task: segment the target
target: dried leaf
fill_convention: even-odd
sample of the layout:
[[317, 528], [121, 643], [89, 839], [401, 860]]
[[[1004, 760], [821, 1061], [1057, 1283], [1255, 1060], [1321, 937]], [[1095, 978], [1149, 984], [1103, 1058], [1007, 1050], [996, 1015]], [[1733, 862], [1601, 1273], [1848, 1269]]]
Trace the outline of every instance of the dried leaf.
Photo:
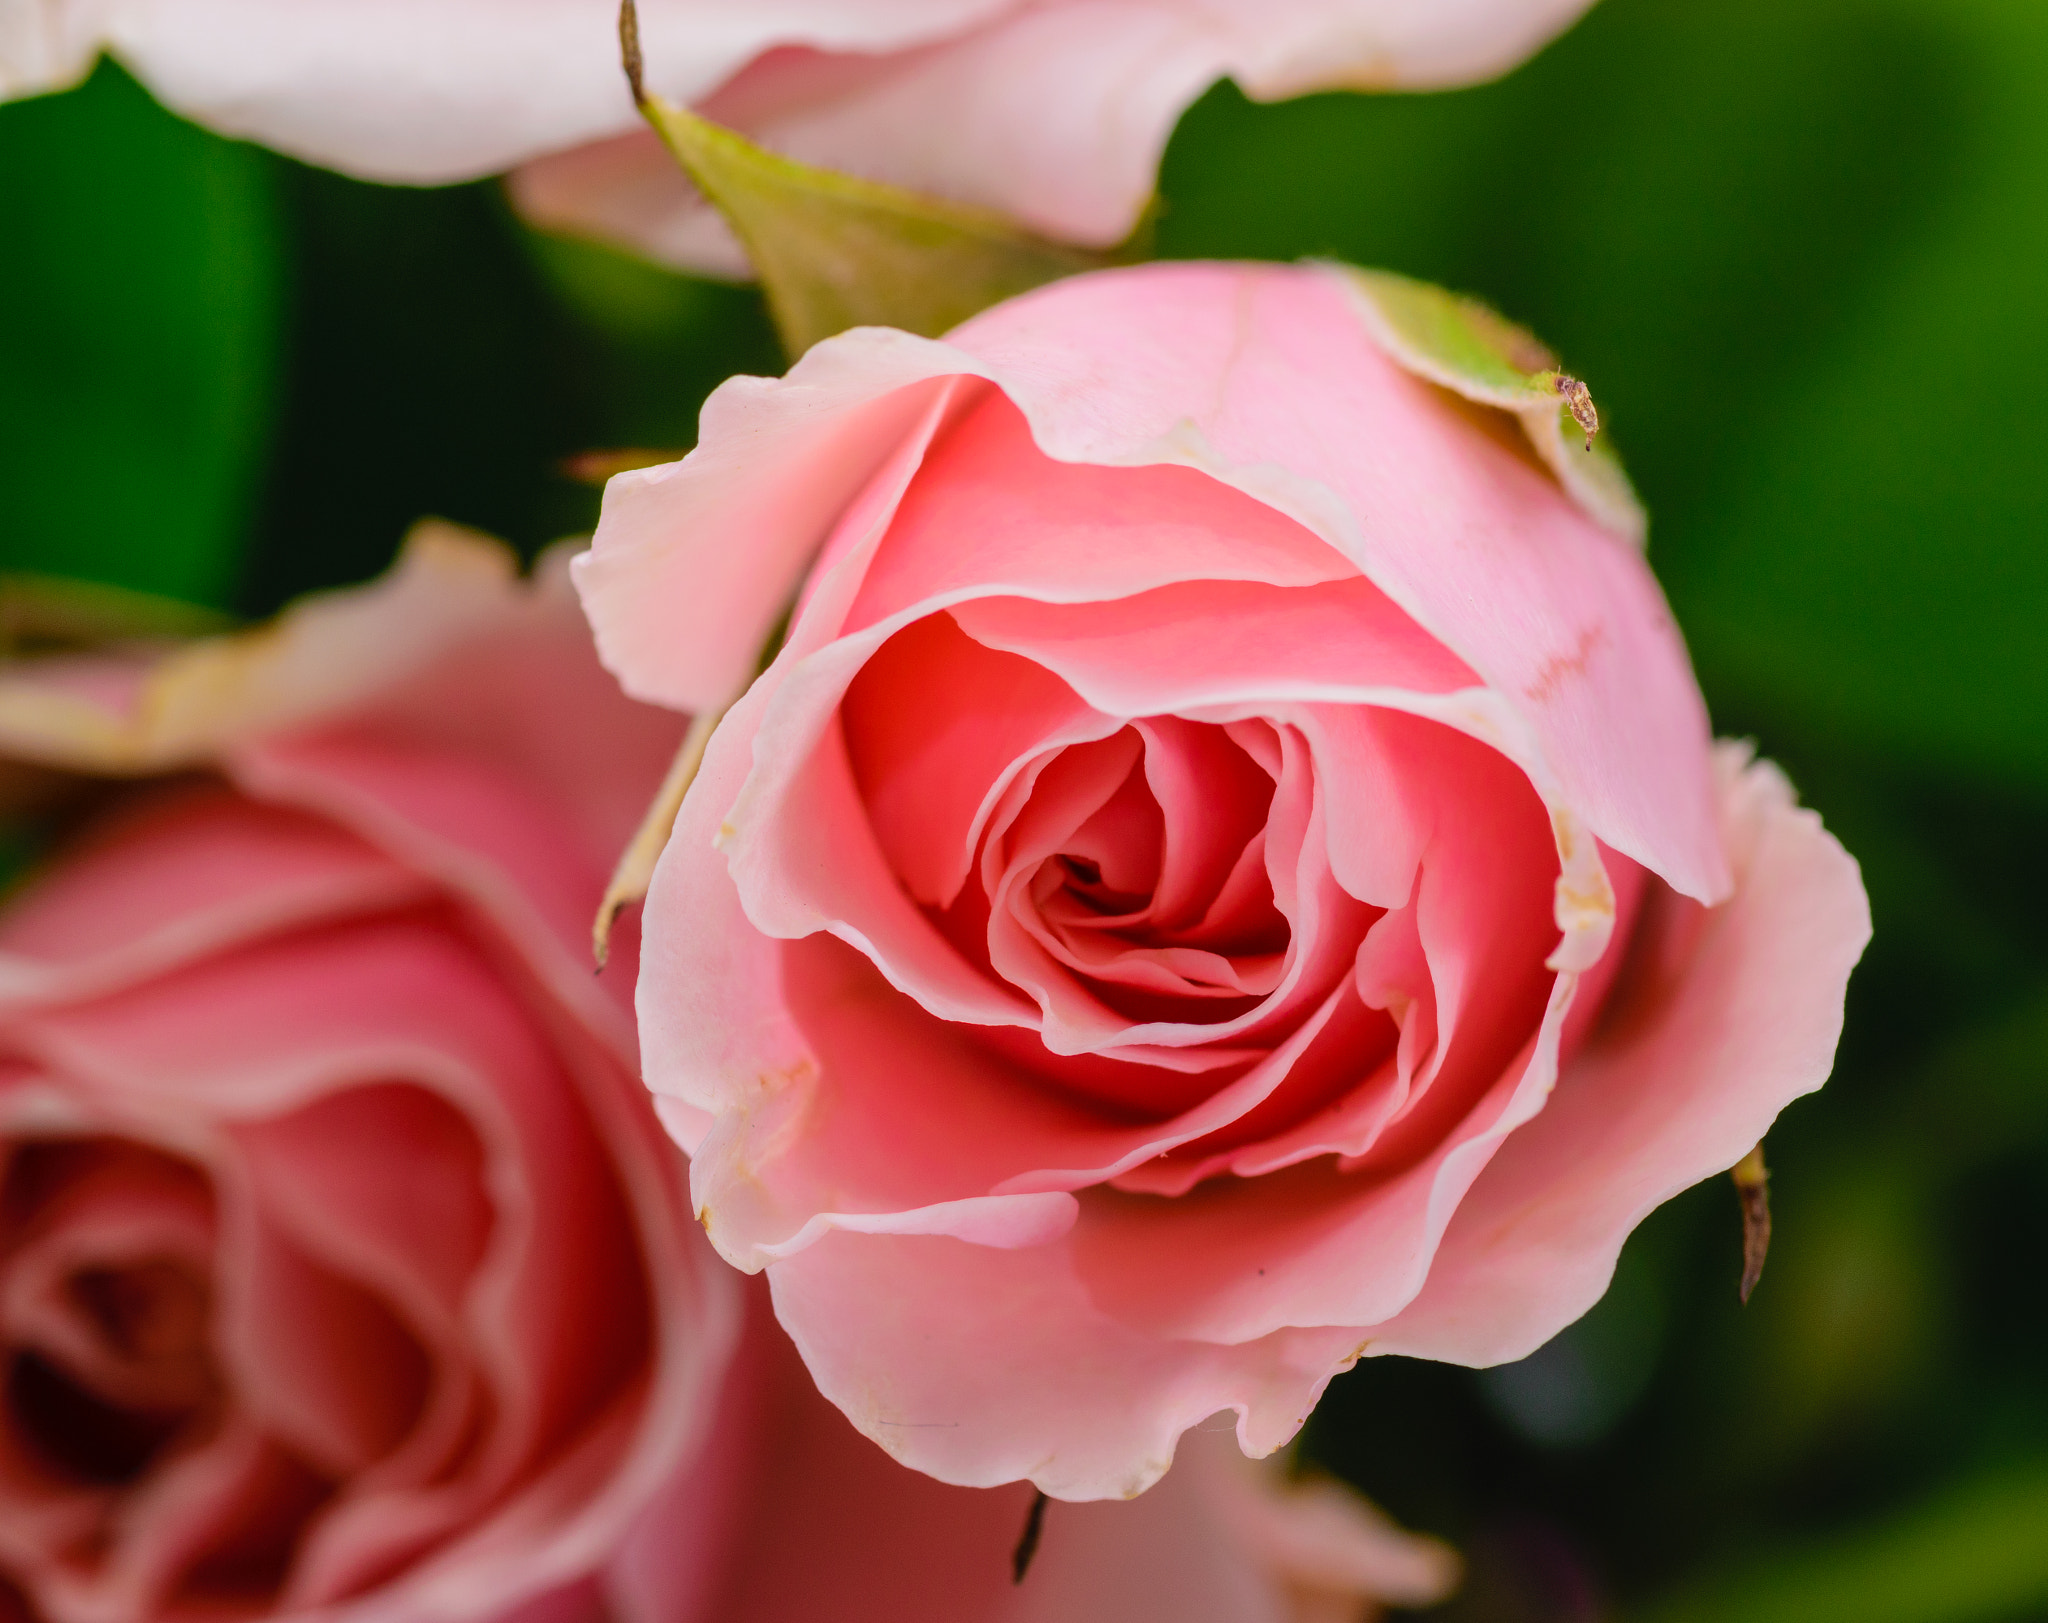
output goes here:
[[1101, 254], [1040, 238], [1001, 214], [805, 164], [765, 151], [737, 133], [644, 90], [633, 0], [625, 0], [619, 20], [623, 58], [640, 110], [690, 178], [726, 219], [748, 251], [786, 349], [795, 357], [823, 338], [860, 325], [884, 325], [936, 337], [984, 308], [1049, 281], [1132, 257], [1122, 249]]

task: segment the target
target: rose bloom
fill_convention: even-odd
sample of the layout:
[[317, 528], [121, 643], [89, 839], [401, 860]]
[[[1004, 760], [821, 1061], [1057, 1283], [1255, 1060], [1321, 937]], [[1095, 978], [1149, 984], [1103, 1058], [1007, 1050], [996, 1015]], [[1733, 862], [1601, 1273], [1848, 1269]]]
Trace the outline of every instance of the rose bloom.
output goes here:
[[795, 1623], [799, 1619], [1180, 1619], [1271, 1623], [1441, 1595], [1455, 1568], [1442, 1547], [1400, 1533], [1333, 1488], [1292, 1488], [1197, 1459], [1149, 1506], [1060, 1507], [1031, 1583], [1013, 1590], [1007, 1562], [1030, 1496], [948, 1488], [894, 1465], [816, 1396], [767, 1314], [695, 1230], [679, 1161], [635, 1076], [630, 933], [602, 980], [588, 969], [588, 922], [610, 863], [677, 743], [677, 718], [624, 700], [596, 663], [558, 555], [527, 585], [495, 545], [429, 527], [384, 584], [308, 602], [270, 629], [163, 652], [56, 658], [0, 674], [0, 737], [17, 795], [66, 785], [21, 763], [165, 778], [89, 804], [86, 825], [0, 913], [0, 1611], [15, 1623], [123, 1623], [272, 1616], [539, 1623]]
[[[793, 157], [1004, 211], [1049, 236], [1105, 246], [1126, 236], [1151, 192], [1159, 156], [1181, 111], [1221, 76], [1264, 101], [1331, 88], [1434, 88], [1504, 73], [1574, 19], [1590, 0], [821, 0], [640, 0], [648, 87]], [[0, 0], [0, 97], [72, 83], [106, 48], [180, 114], [311, 161], [376, 180], [443, 184], [522, 166], [513, 196], [537, 224], [620, 240], [681, 268], [743, 275], [742, 251], [637, 118], [620, 68], [616, 0], [522, 0], [506, 7], [465, 0]]]
[[[1634, 538], [1625, 483], [1557, 430], [1559, 406], [1469, 381], [1402, 337], [1387, 282], [1334, 267], [1164, 265], [1080, 276], [994, 308], [939, 342], [868, 328], [819, 344], [783, 380], [733, 379], [706, 405], [699, 448], [682, 462], [615, 477], [578, 580], [605, 659], [637, 697], [712, 712], [741, 688], [791, 586], [803, 584], [786, 645], [716, 730], [648, 895], [639, 1011], [646, 1077], [693, 1162], [693, 1201], [723, 1255], [770, 1278], [777, 1311], [826, 1395], [897, 1457], [953, 1483], [1031, 1480], [1058, 1497], [1135, 1494], [1167, 1467], [1182, 1429], [1227, 1407], [1250, 1454], [1291, 1437], [1330, 1378], [1364, 1354], [1401, 1353], [1482, 1366], [1527, 1355], [1600, 1297], [1626, 1234], [1658, 1202], [1743, 1157], [1789, 1100], [1825, 1079], [1869, 919], [1856, 867], [1771, 768], [1713, 740], [1680, 637]], [[1489, 316], [1469, 315], [1521, 354], [1534, 342]]]

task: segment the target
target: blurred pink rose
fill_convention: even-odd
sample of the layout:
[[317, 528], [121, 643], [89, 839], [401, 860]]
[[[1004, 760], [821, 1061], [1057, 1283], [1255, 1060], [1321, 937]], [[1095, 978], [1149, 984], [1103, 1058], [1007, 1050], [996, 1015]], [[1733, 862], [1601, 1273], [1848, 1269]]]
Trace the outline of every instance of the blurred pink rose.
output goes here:
[[825, 1393], [897, 1457], [953, 1483], [1030, 1480], [1066, 1498], [1135, 1494], [1166, 1468], [1182, 1430], [1225, 1407], [1254, 1455], [1292, 1436], [1330, 1376], [1369, 1352], [1488, 1364], [1529, 1353], [1601, 1295], [1625, 1235], [1659, 1201], [1740, 1159], [1789, 1100], [1825, 1079], [1868, 918], [1857, 869], [1772, 768], [1712, 739], [1681, 640], [1615, 500], [1551, 434], [1541, 459], [1510, 418], [1422, 380], [1392, 358], [1384, 313], [1341, 268], [1178, 265], [1082, 276], [993, 309], [939, 343], [869, 328], [821, 344], [782, 380], [734, 379], [712, 398], [688, 460], [615, 478], [578, 580], [605, 658], [635, 696], [699, 711], [737, 692], [788, 590], [809, 571], [787, 646], [720, 726], [653, 881], [639, 1009], [647, 1081], [693, 1161], [693, 1202], [725, 1257], [770, 1276], [777, 1310]]
[[359, 1617], [482, 1617], [591, 1567], [701, 1435], [739, 1323], [739, 1302], [692, 1242], [679, 1165], [640, 1105], [625, 976], [593, 981], [582, 949], [591, 897], [678, 734], [673, 716], [623, 701], [593, 660], [558, 558], [535, 590], [518, 583], [502, 550], [431, 531], [384, 586], [305, 605], [280, 627], [170, 655], [59, 660], [0, 682], [0, 750], [91, 769], [196, 772], [130, 795], [92, 823], [0, 917], [0, 1324], [8, 1391], [0, 1429], [0, 1572], [44, 1623], [123, 1623], [197, 1612], [313, 1611], [347, 1603]]
[[1041, 1568], [1014, 1590], [1007, 1569], [1027, 1498], [945, 1487], [893, 1464], [814, 1394], [783, 1339], [691, 1223], [680, 1163], [634, 1075], [630, 943], [600, 981], [587, 968], [587, 924], [609, 863], [676, 744], [676, 718], [626, 701], [598, 667], [557, 556], [527, 586], [495, 546], [430, 527], [385, 583], [304, 603], [276, 628], [159, 654], [54, 660], [0, 674], [0, 755], [100, 773], [181, 774], [117, 798], [0, 915], [0, 1618], [80, 1623], [284, 1615], [519, 1623], [975, 1623], [1283, 1623], [1295, 1601], [1319, 1595], [1354, 1616], [1369, 1599], [1434, 1599], [1455, 1574], [1448, 1551], [1380, 1524], [1359, 1502], [1233, 1479], [1199, 1457], [1147, 1502], [1052, 1518]]
[[[650, 88], [808, 161], [1000, 209], [1051, 236], [1104, 245], [1125, 237], [1150, 193], [1160, 153], [1183, 108], [1225, 75], [1262, 100], [1333, 88], [1432, 88], [1503, 73], [1573, 20], [1590, 0], [828, 0], [640, 0]], [[0, 0], [0, 96], [23, 94], [75, 80], [104, 47], [185, 116], [318, 163], [379, 180], [444, 183], [531, 164], [515, 181], [515, 197], [539, 224], [619, 239], [680, 267], [743, 273], [741, 251], [638, 122], [620, 70], [613, 0]]]

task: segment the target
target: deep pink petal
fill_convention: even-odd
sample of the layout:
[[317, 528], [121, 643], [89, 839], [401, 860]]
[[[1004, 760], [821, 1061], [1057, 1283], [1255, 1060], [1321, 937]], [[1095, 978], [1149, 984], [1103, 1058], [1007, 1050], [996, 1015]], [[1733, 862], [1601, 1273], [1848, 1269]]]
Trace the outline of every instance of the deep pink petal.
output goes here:
[[[539, 1034], [483, 963], [433, 927], [389, 923], [336, 929], [215, 960], [100, 1003], [18, 1022], [16, 1041], [129, 1111], [191, 1111], [270, 1122], [352, 1084], [411, 1077], [461, 1112], [494, 1167], [487, 1177], [495, 1207], [488, 1284], [465, 1315], [465, 1346], [493, 1384], [497, 1415], [481, 1470], [502, 1480], [579, 1425], [645, 1354], [636, 1256], [615, 1176]], [[438, 1325], [418, 1291], [418, 1267], [378, 1236], [379, 1217], [339, 1203], [320, 1208], [321, 1183], [294, 1180], [273, 1191], [294, 1250], [316, 1254], [331, 1273], [360, 1280], [432, 1344]], [[224, 1338], [246, 1403], [262, 1412], [267, 1386], [298, 1393], [297, 1377], [317, 1373], [308, 1360], [267, 1353], [267, 1339], [293, 1325], [291, 1315], [265, 1315], [265, 1288], [255, 1281], [226, 1292]], [[230, 1233], [222, 1267], [255, 1275], [276, 1251], [255, 1223]]]
[[[1024, 997], [988, 976], [959, 952], [893, 874], [864, 807], [835, 707], [878, 637], [843, 639], [792, 666], [763, 707], [754, 742], [753, 770], [725, 814], [718, 837], [751, 926], [764, 934], [789, 940], [823, 931], [836, 934], [869, 953], [894, 983], [920, 1000], [938, 1017], [982, 1025], [1027, 1025], [1034, 1012]], [[1068, 726], [1074, 731], [1096, 731], [1102, 720], [1083, 710]]]
[[222, 1338], [237, 1376], [237, 1410], [332, 1481], [343, 1479], [382, 1459], [402, 1441], [421, 1416], [433, 1373], [429, 1356], [390, 1306], [364, 1285], [316, 1262], [260, 1218], [234, 1239], [225, 1269]]
[[286, 1116], [245, 1123], [236, 1129], [265, 1205], [293, 1209], [292, 1226], [334, 1244], [364, 1247], [357, 1270], [385, 1279], [407, 1277], [406, 1297], [432, 1301], [452, 1318], [489, 1243], [494, 1222], [482, 1143], [460, 1111], [426, 1090], [393, 1082], [331, 1093]]
[[866, 661], [848, 689], [840, 711], [860, 802], [891, 870], [918, 902], [949, 906], [966, 878], [988, 805], [1024, 757], [1096, 718], [1069, 686], [1029, 659], [995, 653], [963, 635], [950, 616], [938, 614], [916, 622], [890, 639]]
[[[33, 1212], [16, 1211], [12, 1245], [0, 1266], [0, 1335], [11, 1348], [32, 1351], [99, 1399], [124, 1409], [172, 1415], [203, 1410], [211, 1395], [202, 1316], [216, 1228], [213, 1202], [187, 1166], [97, 1143], [74, 1141], [62, 1147], [84, 1164]], [[110, 1312], [79, 1292], [81, 1282], [97, 1275], [133, 1278], [146, 1269], [164, 1279], [153, 1303], [126, 1292]]]
[[[257, 742], [233, 752], [228, 764], [235, 781], [252, 797], [320, 812], [475, 909], [516, 952], [530, 975], [628, 1065], [636, 1055], [623, 976], [606, 982], [590, 974], [589, 927], [607, 867], [580, 849], [569, 825], [532, 785], [484, 756], [420, 746], [395, 727], [374, 722], [320, 734]], [[639, 781], [650, 799], [660, 771], [653, 758], [643, 758]], [[548, 786], [558, 796], [574, 781], [566, 773]]]

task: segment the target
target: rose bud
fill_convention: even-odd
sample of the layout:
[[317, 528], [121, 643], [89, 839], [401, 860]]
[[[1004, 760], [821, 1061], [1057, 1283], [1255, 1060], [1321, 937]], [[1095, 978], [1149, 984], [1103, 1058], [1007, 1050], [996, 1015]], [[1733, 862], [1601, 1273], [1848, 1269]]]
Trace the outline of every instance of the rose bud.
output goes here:
[[[1182, 110], [1226, 75], [1262, 101], [1331, 88], [1440, 88], [1507, 71], [1576, 18], [1590, 0], [1299, 0], [1280, 5], [1101, 0], [838, 0], [805, 6], [754, 0], [644, 0], [638, 7], [648, 89], [806, 162], [997, 210], [1052, 238], [1104, 246], [1127, 236], [1151, 193], [1160, 153]], [[641, 124], [621, 70], [616, 0], [535, 0], [481, 12], [458, 0], [154, 0], [110, 7], [93, 0], [9, 0], [0, 9], [0, 98], [72, 83], [105, 48], [181, 115], [307, 160], [378, 181], [443, 184], [515, 168], [514, 197], [538, 225], [614, 238], [681, 268], [743, 275], [741, 248]]]
[[[30, 1623], [153, 1623], [196, 1616], [509, 1623], [795, 1623], [795, 1619], [1278, 1622], [1298, 1595], [1333, 1597], [1343, 1608], [1438, 1597], [1456, 1572], [1442, 1546], [1389, 1529], [1356, 1500], [1233, 1481], [1198, 1457], [1148, 1506], [1060, 1507], [1027, 1585], [1012, 1586], [1009, 1560], [1030, 1496], [945, 1487], [895, 1465], [814, 1394], [781, 1334], [690, 1221], [682, 1165], [635, 1076], [630, 936], [600, 980], [587, 967], [587, 925], [608, 865], [677, 743], [677, 718], [624, 700], [597, 665], [558, 555], [521, 583], [502, 548], [425, 526], [389, 580], [302, 603], [274, 627], [185, 646], [16, 663], [0, 676], [0, 745], [14, 791], [62, 786], [27, 763], [102, 775], [83, 826], [0, 912], [0, 1615]], [[154, 779], [110, 797], [104, 774]]]
[[[1579, 443], [1591, 398], [1500, 317], [1416, 284], [1337, 268], [1179, 264], [1083, 275], [994, 308], [938, 342], [868, 328], [822, 343], [780, 380], [734, 379], [712, 397], [688, 459], [615, 477], [578, 580], [606, 662], [635, 696], [708, 716], [747, 688], [713, 735], [647, 896], [639, 1006], [645, 1076], [692, 1163], [693, 1204], [725, 1257], [769, 1276], [777, 1311], [825, 1394], [896, 1457], [952, 1483], [1031, 1481], [1060, 1498], [1133, 1495], [1165, 1471], [1183, 1429], [1225, 1408], [1254, 1456], [1290, 1438], [1332, 1376], [1368, 1353], [1490, 1364], [1527, 1355], [1600, 1297], [1627, 1233], [1655, 1205], [1749, 1152], [1787, 1101], [1825, 1080], [1869, 917], [1857, 869], [1772, 767], [1713, 740], [1682, 642], [1638, 544], [1634, 503], [1613, 461]], [[757, 650], [802, 580], [786, 643], [750, 688]]]

